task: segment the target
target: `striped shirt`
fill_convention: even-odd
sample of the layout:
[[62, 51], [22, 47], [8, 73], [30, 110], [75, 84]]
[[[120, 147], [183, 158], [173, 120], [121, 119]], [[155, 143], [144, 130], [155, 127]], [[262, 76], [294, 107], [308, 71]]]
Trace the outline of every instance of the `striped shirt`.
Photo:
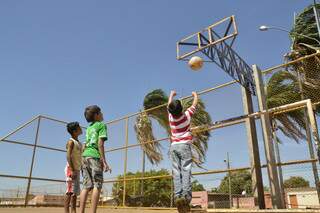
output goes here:
[[193, 138], [190, 129], [191, 118], [194, 113], [195, 113], [196, 107], [192, 106], [186, 110], [181, 116], [175, 117], [169, 113], [169, 122], [171, 130], [171, 142], [172, 144], [191, 143]]

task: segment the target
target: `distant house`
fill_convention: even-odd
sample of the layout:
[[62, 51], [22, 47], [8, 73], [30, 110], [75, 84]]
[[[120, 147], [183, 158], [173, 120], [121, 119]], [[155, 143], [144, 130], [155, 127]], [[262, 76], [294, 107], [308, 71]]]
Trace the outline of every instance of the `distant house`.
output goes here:
[[[230, 199], [229, 194], [225, 193], [215, 193], [204, 191], [200, 191], [202, 192], [193, 192], [192, 195], [192, 199], [191, 204], [195, 207], [200, 207], [204, 209], [211, 208], [230, 208]], [[232, 195], [232, 204], [233, 208], [255, 208], [255, 199], [252, 197], [248, 197], [245, 195]]]
[[320, 208], [319, 199], [318, 197], [316, 188], [312, 187], [305, 187], [303, 188], [294, 188], [286, 189], [286, 198], [287, 208], [300, 208], [304, 209], [309, 208]]
[[[319, 209], [320, 207], [319, 201], [317, 193], [316, 188], [308, 187], [303, 188], [294, 188], [285, 190], [285, 200], [287, 208], [312, 209]], [[193, 192], [192, 195], [193, 197], [191, 203], [193, 206], [200, 207], [204, 209], [211, 208], [229, 208], [230, 206], [229, 198], [229, 194], [221, 193], [212, 193], [204, 191], [202, 192]], [[257, 208], [257, 201], [254, 197], [246, 195], [232, 195], [232, 208], [252, 209]], [[266, 209], [272, 209], [272, 202], [271, 197], [269, 192], [265, 192], [265, 199]]]

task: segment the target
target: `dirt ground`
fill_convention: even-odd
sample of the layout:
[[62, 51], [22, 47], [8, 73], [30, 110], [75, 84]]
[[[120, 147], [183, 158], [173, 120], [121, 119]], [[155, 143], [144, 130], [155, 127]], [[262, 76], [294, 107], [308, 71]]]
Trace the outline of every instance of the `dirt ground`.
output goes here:
[[[0, 208], [0, 213], [64, 213], [63, 208]], [[138, 209], [113, 209], [99, 208], [97, 212], [100, 213], [174, 213], [178, 211], [170, 210], [144, 210]], [[89, 212], [89, 209], [87, 209], [87, 212]]]

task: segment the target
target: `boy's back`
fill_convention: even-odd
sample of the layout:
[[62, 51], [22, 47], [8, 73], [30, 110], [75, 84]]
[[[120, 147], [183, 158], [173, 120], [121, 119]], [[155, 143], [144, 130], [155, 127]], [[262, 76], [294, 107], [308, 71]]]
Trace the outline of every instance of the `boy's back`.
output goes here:
[[172, 144], [185, 143], [191, 142], [193, 138], [190, 129], [191, 118], [195, 111], [196, 110], [194, 106], [192, 106], [189, 108], [183, 113], [179, 116], [173, 116], [173, 115], [169, 113], [169, 122], [171, 130], [171, 140]]
[[100, 159], [101, 156], [100, 155], [98, 146], [98, 142], [100, 138], [107, 138], [107, 130], [105, 124], [102, 122], [94, 122], [89, 125], [86, 131], [86, 144], [85, 149], [82, 156], [87, 157], [91, 157], [95, 158]]
[[175, 90], [171, 92], [168, 102], [169, 121], [171, 130], [171, 137], [170, 156], [172, 164], [172, 171], [174, 186], [175, 202], [179, 212], [189, 212], [189, 204], [192, 198], [191, 175], [192, 162], [192, 158], [191, 145], [193, 137], [190, 130], [191, 117], [195, 112], [198, 99], [197, 93], [193, 92], [194, 99], [191, 107], [184, 112], [183, 113], [183, 108], [180, 100], [173, 100], [173, 98], [176, 94]]

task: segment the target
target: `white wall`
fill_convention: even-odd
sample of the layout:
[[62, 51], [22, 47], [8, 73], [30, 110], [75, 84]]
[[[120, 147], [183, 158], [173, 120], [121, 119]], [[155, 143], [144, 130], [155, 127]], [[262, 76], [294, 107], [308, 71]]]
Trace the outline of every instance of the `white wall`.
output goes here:
[[288, 192], [287, 195], [288, 203], [290, 204], [289, 194], [290, 195], [295, 195], [297, 196], [298, 208], [316, 207], [315, 206], [319, 207], [319, 202], [318, 198], [317, 193], [316, 191], [307, 191], [305, 192]]

